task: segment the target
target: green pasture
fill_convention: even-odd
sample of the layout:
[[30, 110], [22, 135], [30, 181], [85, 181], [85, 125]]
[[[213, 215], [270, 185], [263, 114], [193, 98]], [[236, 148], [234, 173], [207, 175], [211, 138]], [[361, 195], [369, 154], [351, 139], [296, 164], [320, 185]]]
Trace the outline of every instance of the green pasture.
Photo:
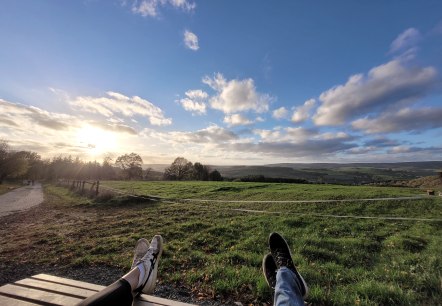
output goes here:
[[192, 198], [222, 200], [257, 200], [266, 201], [284, 200], [351, 199], [413, 196], [425, 194], [421, 190], [409, 188], [386, 187], [333, 185], [323, 184], [302, 184], [268, 183], [226, 182], [208, 182], [182, 181], [178, 182], [166, 181], [154, 181], [150, 182], [136, 181], [103, 181], [100, 185], [118, 189], [130, 193], [141, 195], [149, 195], [156, 196], [168, 199], [181, 199]]
[[[62, 263], [73, 266], [107, 265], [129, 269], [134, 243], [141, 237], [149, 238], [160, 233], [165, 239], [165, 250], [160, 264], [159, 281], [164, 284], [184, 286], [196, 296], [219, 300], [225, 303], [239, 301], [245, 304], [271, 304], [271, 294], [261, 273], [261, 260], [267, 252], [267, 238], [270, 232], [278, 231], [288, 240], [296, 263], [312, 290], [306, 301], [313, 305], [438, 305], [442, 299], [441, 277], [442, 265], [442, 200], [436, 197], [413, 200], [379, 201], [372, 202], [356, 200], [362, 198], [415, 195], [421, 193], [413, 189], [309, 185], [199, 182], [106, 182], [102, 184], [128, 191], [170, 198], [206, 198], [216, 200], [251, 200], [356, 199], [349, 202], [321, 203], [234, 203], [212, 202], [136, 202], [129, 199], [115, 199], [102, 203], [74, 195], [63, 187], [45, 186], [46, 206], [58, 217], [50, 222], [49, 217], [33, 220], [26, 233], [3, 232], [0, 239], [3, 248], [0, 252], [0, 261], [56, 265]], [[432, 219], [433, 221], [342, 218], [319, 216], [324, 214], [346, 216], [402, 217]], [[275, 212], [275, 214], [242, 212], [233, 210], [237, 208]], [[24, 255], [19, 258], [9, 256], [16, 252]], [[33, 253], [20, 251], [31, 248]]]

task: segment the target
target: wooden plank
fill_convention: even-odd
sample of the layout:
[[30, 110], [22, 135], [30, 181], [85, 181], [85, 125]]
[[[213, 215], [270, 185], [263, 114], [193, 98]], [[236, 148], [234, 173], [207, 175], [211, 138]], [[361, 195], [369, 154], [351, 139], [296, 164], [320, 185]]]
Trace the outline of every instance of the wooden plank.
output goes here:
[[105, 286], [98, 285], [90, 283], [60, 277], [44, 274], [39, 274], [31, 277], [32, 279], [36, 279], [51, 282], [69, 286], [81, 288], [95, 291], [99, 291], [105, 288]]
[[138, 299], [142, 301], [148, 301], [154, 303], [158, 305], [171, 306], [195, 306], [197, 305], [185, 303], [177, 301], [167, 299], [149, 295], [143, 294], [139, 296]]
[[[31, 277], [31, 279], [44, 281], [52, 283], [57, 284], [83, 289], [89, 290], [97, 292], [105, 288], [105, 286], [98, 285], [80, 281], [50, 275], [44, 274], [39, 274]], [[161, 305], [170, 306], [168, 305], [179, 306], [192, 306], [192, 304], [182, 303], [182, 302], [170, 300], [162, 298], [144, 294], [135, 298], [134, 305], [141, 306], [141, 305], [146, 306]], [[76, 291], [66, 291], [67, 293]]]
[[66, 306], [73, 305], [77, 305], [82, 299], [72, 297], [54, 293], [28, 288], [23, 287], [11, 284], [8, 284], [0, 287], [0, 293], [8, 296], [13, 298], [15, 297], [19, 297], [28, 301], [36, 303], [42, 302], [54, 305]]
[[0, 295], [0, 305], [15, 306], [36, 306], [39, 304], [36, 304], [28, 302], [21, 300], [14, 299], [9, 297]]
[[47, 291], [57, 293], [64, 295], [68, 295], [74, 297], [82, 299], [86, 298], [96, 293], [96, 291], [89, 290], [81, 288], [68, 286], [50, 282], [43, 281], [35, 279], [23, 279], [14, 283], [20, 285], [27, 287], [33, 288], [34, 289]]

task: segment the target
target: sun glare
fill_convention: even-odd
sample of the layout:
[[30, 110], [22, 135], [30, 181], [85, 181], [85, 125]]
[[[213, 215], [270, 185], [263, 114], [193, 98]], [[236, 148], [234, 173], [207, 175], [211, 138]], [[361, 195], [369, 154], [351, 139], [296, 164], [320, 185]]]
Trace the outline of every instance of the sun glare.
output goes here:
[[77, 140], [81, 146], [86, 147], [89, 154], [95, 156], [108, 152], [113, 151], [116, 147], [117, 139], [114, 133], [90, 126], [85, 126], [78, 130], [77, 135]]

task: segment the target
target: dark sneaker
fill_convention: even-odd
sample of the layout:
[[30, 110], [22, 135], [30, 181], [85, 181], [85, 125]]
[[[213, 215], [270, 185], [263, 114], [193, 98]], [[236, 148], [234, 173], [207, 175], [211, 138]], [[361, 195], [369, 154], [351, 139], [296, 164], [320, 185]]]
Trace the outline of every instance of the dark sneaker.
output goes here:
[[269, 245], [271, 253], [278, 269], [282, 267], [286, 267], [292, 271], [293, 271], [299, 282], [301, 286], [301, 292], [305, 300], [308, 294], [308, 287], [305, 281], [301, 275], [297, 270], [293, 262], [290, 249], [286, 241], [280, 234], [274, 232], [269, 235]]
[[276, 274], [277, 269], [278, 269], [271, 253], [265, 255], [263, 259], [262, 265], [263, 273], [265, 277], [266, 281], [270, 288], [275, 289], [276, 283]]
[[148, 294], [153, 293], [154, 289], [155, 289], [158, 269], [158, 264], [162, 253], [163, 247], [163, 238], [159, 235], [155, 235], [153, 238], [147, 251], [145, 254], [136, 265], [141, 263], [144, 265], [145, 271], [144, 277], [142, 281], [142, 285], [137, 289], [137, 291]]

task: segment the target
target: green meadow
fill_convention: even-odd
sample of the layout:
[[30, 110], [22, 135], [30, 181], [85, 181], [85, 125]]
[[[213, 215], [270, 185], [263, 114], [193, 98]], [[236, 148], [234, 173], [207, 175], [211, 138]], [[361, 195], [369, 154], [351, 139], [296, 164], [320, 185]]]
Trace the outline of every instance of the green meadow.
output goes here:
[[[93, 200], [73, 194], [65, 188], [46, 184], [45, 191], [46, 200], [43, 206], [47, 213], [33, 219], [27, 226], [27, 232], [20, 231], [12, 225], [0, 231], [0, 261], [12, 264], [20, 263], [45, 265], [88, 266], [111, 266], [129, 270], [133, 246], [140, 237], [149, 238], [159, 233], [165, 238], [165, 248], [160, 265], [159, 280], [161, 284], [184, 287], [196, 297], [228, 303], [239, 301], [245, 304], [272, 304], [272, 297], [261, 272], [261, 260], [268, 251], [267, 238], [272, 231], [278, 231], [288, 240], [297, 266], [309, 285], [310, 294], [306, 302], [312, 305], [438, 305], [442, 299], [442, 257], [442, 199], [438, 197], [427, 197], [415, 200], [369, 201], [357, 199], [413, 196], [422, 195], [422, 191], [404, 188], [360, 187], [330, 185], [242, 183], [230, 182], [108, 182], [102, 185], [141, 195], [151, 195], [161, 197], [163, 201], [151, 202], [129, 197], [118, 197], [105, 201]], [[287, 202], [271, 203], [272, 201], [312, 200], [346, 199], [352, 201], [303, 203]], [[182, 201], [182, 199], [206, 199], [211, 201]], [[222, 202], [236, 200], [261, 202]], [[396, 220], [391, 217], [404, 217], [409, 219]], [[259, 214], [243, 210], [260, 210]], [[30, 247], [33, 253], [23, 252]], [[374, 217], [365, 220], [359, 217]], [[15, 254], [22, 254], [19, 260]]]

